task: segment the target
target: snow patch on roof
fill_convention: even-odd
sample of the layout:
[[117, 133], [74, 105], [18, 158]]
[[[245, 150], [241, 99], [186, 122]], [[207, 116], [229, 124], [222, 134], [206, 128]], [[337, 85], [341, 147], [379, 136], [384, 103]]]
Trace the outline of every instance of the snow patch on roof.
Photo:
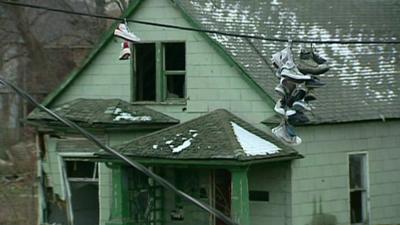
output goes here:
[[[116, 117], [112, 120], [115, 121], [125, 120], [134, 121], [150, 121], [153, 119], [149, 116], [135, 116], [130, 113], [126, 112], [123, 112], [121, 108], [115, 108], [113, 113], [115, 116]], [[107, 109], [105, 113], [109, 111]]]
[[272, 143], [267, 141], [248, 131], [234, 122], [231, 122], [232, 127], [237, 139], [244, 151], [246, 155], [251, 156], [258, 155], [273, 154], [278, 153], [281, 149], [277, 146]]
[[173, 148], [172, 151], [174, 153], [178, 153], [180, 152], [191, 145], [191, 141], [194, 139], [190, 138], [186, 140], [182, 143], [182, 144], [178, 146]]
[[151, 121], [151, 117], [149, 116], [133, 116], [129, 113], [122, 113], [120, 114], [113, 119], [113, 121], [127, 120], [134, 121]]

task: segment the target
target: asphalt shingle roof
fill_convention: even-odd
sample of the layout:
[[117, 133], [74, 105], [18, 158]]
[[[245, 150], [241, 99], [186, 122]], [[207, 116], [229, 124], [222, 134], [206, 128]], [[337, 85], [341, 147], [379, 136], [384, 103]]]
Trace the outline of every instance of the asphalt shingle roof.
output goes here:
[[[107, 128], [116, 127], [124, 127], [132, 125], [145, 124], [176, 124], [180, 121], [169, 116], [151, 109], [145, 106], [133, 105], [125, 101], [118, 99], [86, 99], [80, 98], [51, 108], [55, 112], [60, 115], [85, 127], [99, 128], [103, 127]], [[45, 112], [44, 112], [37, 109], [28, 116], [28, 121], [34, 122], [36, 121], [45, 124], [59, 124], [59, 122]]]
[[[310, 1], [283, 1], [279, 0], [265, 1], [226, 0], [222, 1], [204, 0], [177, 0], [179, 6], [202, 28], [242, 34], [288, 39], [383, 41], [399, 40], [400, 36], [400, 3], [395, 0], [380, 1], [376, 0], [365, 1], [349, 0], [328, 1], [324, 0]], [[314, 46], [322, 56], [329, 60], [331, 67], [331, 71], [319, 76], [328, 84], [316, 92], [318, 100], [312, 103], [315, 107], [313, 114], [307, 114], [313, 123], [329, 123], [392, 118], [400, 118], [400, 45], [380, 44], [369, 45], [361, 44], [319, 44]], [[215, 34], [208, 35], [221, 45], [228, 53], [251, 77], [262, 89], [276, 100], [278, 96], [273, 90], [278, 81], [274, 75], [270, 60], [271, 55], [285, 47], [285, 43], [258, 40], [224, 36]], [[300, 45], [293, 45], [294, 52], [298, 52]]]
[[[223, 109], [219, 109], [181, 124], [175, 125], [135, 139], [128, 143], [114, 147], [126, 156], [148, 158], [194, 160], [210, 159], [221, 160], [219, 159], [242, 161], [258, 159], [273, 159], [285, 157], [292, 158], [296, 158], [300, 157], [297, 151], [279, 141], [229, 112]], [[262, 151], [267, 150], [269, 144], [278, 150], [267, 153], [248, 154], [247, 147], [244, 145], [237, 132], [237, 127], [244, 129], [247, 135], [254, 138], [248, 140], [257, 140], [267, 144], [256, 146], [265, 146], [265, 149], [258, 149]], [[99, 154], [107, 154], [104, 151]]]

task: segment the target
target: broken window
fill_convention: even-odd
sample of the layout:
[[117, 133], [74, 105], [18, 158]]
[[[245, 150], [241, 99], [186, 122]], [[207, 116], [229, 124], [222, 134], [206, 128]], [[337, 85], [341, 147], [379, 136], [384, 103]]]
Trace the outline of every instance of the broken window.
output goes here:
[[185, 84], [186, 64], [185, 43], [180, 42], [178, 43], [163, 43], [164, 49], [164, 71], [166, 83], [165, 94], [166, 98], [169, 99], [184, 98], [186, 94], [185, 93]]
[[362, 153], [363, 154], [353, 154], [349, 155], [349, 174], [350, 196], [350, 207], [351, 213], [350, 211], [351, 223], [354, 224], [359, 223], [363, 223], [367, 222], [368, 215], [367, 214], [367, 170], [367, 159], [366, 154]]
[[94, 162], [86, 161], [65, 161], [65, 168], [63, 168], [64, 172], [67, 178], [66, 182], [68, 182], [65, 187], [70, 195], [72, 208], [73, 220], [75, 225], [99, 225], [99, 201], [98, 168], [98, 164]]
[[68, 179], [68, 180], [72, 181], [83, 180], [93, 180], [97, 181], [98, 175], [97, 167], [97, 163], [86, 161], [65, 161]]
[[184, 42], [168, 42], [166, 43], [151, 43], [135, 44], [134, 48], [135, 52], [135, 56], [133, 62], [134, 67], [133, 88], [134, 86], [133, 97], [134, 101], [160, 101], [172, 99], [180, 99], [185, 98], [186, 94], [185, 86], [186, 88], [186, 51]]
[[146, 43], [144, 44], [135, 44], [135, 61], [134, 59], [135, 67], [134, 69], [135, 73], [134, 79], [135, 87], [135, 101], [156, 101], [156, 45], [153, 43]]

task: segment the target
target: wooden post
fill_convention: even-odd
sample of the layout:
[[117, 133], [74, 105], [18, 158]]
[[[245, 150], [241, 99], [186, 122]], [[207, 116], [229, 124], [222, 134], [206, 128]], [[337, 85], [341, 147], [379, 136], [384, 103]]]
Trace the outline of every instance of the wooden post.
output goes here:
[[115, 164], [115, 163], [111, 166], [112, 170], [112, 204], [110, 220], [105, 225], [133, 225], [133, 222], [130, 216], [129, 203], [128, 183], [128, 179], [126, 175], [126, 170], [122, 164]]
[[247, 168], [238, 167], [236, 168], [230, 169], [232, 175], [231, 192], [231, 208], [232, 218], [241, 225], [250, 225], [249, 197], [248, 182], [247, 172]]

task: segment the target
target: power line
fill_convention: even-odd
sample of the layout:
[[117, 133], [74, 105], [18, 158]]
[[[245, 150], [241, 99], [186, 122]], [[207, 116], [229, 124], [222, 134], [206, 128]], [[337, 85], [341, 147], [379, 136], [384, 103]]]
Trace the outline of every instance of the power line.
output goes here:
[[41, 104], [30, 95], [26, 92], [21, 89], [0, 76], [0, 83], [10, 88], [27, 101], [31, 103], [51, 116], [69, 127], [77, 131], [87, 139], [92, 142], [97, 146], [138, 170], [139, 171], [151, 178], [165, 188], [171, 191], [194, 204], [209, 213], [221, 220], [227, 225], [240, 225], [218, 210], [206, 204], [201, 202], [189, 195], [182, 191], [178, 189], [168, 181], [156, 174], [141, 164], [128, 158], [128, 157], [115, 150], [109, 146], [104, 144], [95, 136], [75, 123], [67, 119], [60, 116], [52, 111]]
[[[146, 25], [175, 29], [200, 32], [220, 35], [233, 37], [255, 39], [268, 41], [275, 42], [286, 42], [290, 41], [293, 43], [303, 43], [326, 44], [400, 44], [400, 41], [395, 40], [383, 41], [367, 41], [345, 40], [303, 40], [295, 39], [291, 40], [282, 38], [271, 38], [263, 36], [257, 35], [238, 34], [227, 32], [215, 30], [194, 28], [174, 25], [168, 24], [158, 23], [147, 21], [128, 19], [126, 19], [127, 22], [129, 22]], [[0, 4], [12, 5], [13, 6], [51, 11], [54, 12], [62, 13], [95, 18], [112, 20], [121, 21], [125, 21], [125, 20], [125, 18], [116, 17], [89, 13], [77, 12], [68, 10], [60, 9], [49, 7], [23, 3], [15, 2], [0, 0]]]

